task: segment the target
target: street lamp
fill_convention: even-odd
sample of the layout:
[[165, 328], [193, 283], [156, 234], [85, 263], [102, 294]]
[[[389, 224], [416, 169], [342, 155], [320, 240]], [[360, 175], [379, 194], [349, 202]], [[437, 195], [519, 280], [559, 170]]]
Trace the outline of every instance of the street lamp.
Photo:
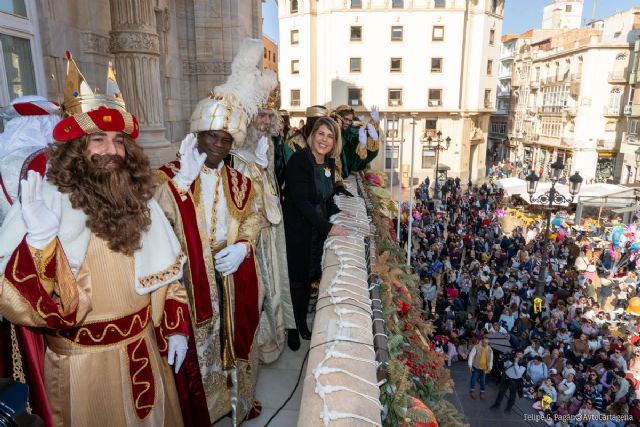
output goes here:
[[527, 191], [531, 203], [537, 203], [541, 205], [545, 211], [546, 221], [545, 234], [541, 249], [542, 259], [535, 292], [537, 297], [544, 297], [545, 279], [549, 261], [548, 252], [548, 248], [550, 229], [551, 214], [555, 207], [560, 205], [571, 204], [576, 196], [579, 192], [583, 179], [577, 172], [569, 178], [570, 185], [569, 190], [571, 197], [570, 199], [557, 191], [555, 187], [561, 175], [564, 165], [561, 160], [558, 159], [550, 165], [551, 169], [551, 187], [548, 191], [538, 196], [533, 196], [536, 192], [538, 182], [540, 178], [532, 171], [526, 179], [527, 183]]
[[448, 149], [450, 145], [451, 140], [450, 136], [443, 140], [442, 137], [442, 133], [443, 132], [439, 131], [435, 134], [437, 138], [434, 140], [430, 135], [427, 139], [427, 147], [430, 149], [435, 151], [436, 155], [435, 184], [434, 182], [434, 199], [439, 199], [439, 186], [438, 179], [439, 159], [439, 155], [440, 151], [444, 151]]

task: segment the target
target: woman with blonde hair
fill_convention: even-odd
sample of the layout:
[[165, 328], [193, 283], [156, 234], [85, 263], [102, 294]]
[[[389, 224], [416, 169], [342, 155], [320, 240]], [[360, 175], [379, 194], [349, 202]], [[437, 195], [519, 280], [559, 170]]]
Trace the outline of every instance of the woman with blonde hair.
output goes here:
[[[314, 124], [307, 141], [307, 147], [293, 154], [286, 167], [285, 194], [283, 207], [288, 266], [291, 295], [297, 330], [303, 339], [310, 339], [311, 335], [306, 319], [307, 310], [312, 282], [321, 277], [321, 261], [324, 241], [329, 236], [343, 236], [348, 234], [342, 226], [329, 223], [330, 216], [340, 211], [333, 201], [336, 179], [335, 158], [340, 155], [341, 149], [340, 131], [335, 121], [328, 117], [320, 117]], [[288, 346], [295, 351], [300, 345], [298, 333], [288, 335]]]

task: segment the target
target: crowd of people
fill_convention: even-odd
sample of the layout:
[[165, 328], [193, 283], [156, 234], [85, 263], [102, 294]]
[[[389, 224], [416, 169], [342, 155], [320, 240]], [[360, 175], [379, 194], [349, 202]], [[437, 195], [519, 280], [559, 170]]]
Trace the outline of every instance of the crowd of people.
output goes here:
[[[509, 233], [503, 232], [501, 218], [508, 201], [494, 184], [473, 185], [450, 179], [441, 199], [433, 199], [426, 182], [417, 188], [410, 222], [407, 204], [403, 207], [405, 220], [401, 223], [401, 243], [406, 245], [411, 225], [412, 267], [420, 277], [424, 316], [433, 320], [435, 330], [432, 340], [445, 355], [448, 364], [467, 363], [471, 373], [469, 392], [471, 398], [484, 399], [487, 381], [496, 377], [499, 395], [490, 407], [496, 411], [508, 394], [505, 411], [511, 411], [518, 399], [525, 398], [520, 407], [529, 406], [524, 412], [536, 411], [547, 424], [559, 426], [603, 426], [640, 425], [640, 347], [635, 347], [640, 324], [640, 300], [634, 298], [638, 291], [638, 279], [633, 266], [618, 269], [613, 278], [606, 257], [607, 251], [599, 251], [578, 233], [552, 226], [548, 248], [549, 261], [544, 278], [539, 275], [543, 260], [544, 230], [542, 221], [528, 226], [517, 226]], [[543, 287], [542, 296], [535, 291]]]

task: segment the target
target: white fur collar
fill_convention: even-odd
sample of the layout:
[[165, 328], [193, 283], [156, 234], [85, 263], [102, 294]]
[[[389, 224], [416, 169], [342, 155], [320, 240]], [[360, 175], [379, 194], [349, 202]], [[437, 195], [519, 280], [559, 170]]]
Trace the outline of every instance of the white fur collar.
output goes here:
[[[186, 258], [176, 237], [169, 223], [157, 202], [151, 198], [149, 205], [151, 220], [151, 225], [148, 231], [143, 234], [141, 248], [134, 253], [135, 275], [135, 291], [141, 295], [146, 294], [182, 278], [182, 268]], [[85, 258], [91, 234], [90, 230], [86, 226], [86, 215], [80, 210], [72, 208], [68, 195], [62, 194], [62, 215], [60, 229], [58, 236], [73, 273], [77, 274]], [[24, 237], [27, 231], [21, 213], [20, 203], [16, 201], [9, 211], [0, 229], [0, 270], [4, 271], [11, 255]], [[56, 188], [45, 181], [42, 190], [43, 197], [46, 205], [50, 207]]]

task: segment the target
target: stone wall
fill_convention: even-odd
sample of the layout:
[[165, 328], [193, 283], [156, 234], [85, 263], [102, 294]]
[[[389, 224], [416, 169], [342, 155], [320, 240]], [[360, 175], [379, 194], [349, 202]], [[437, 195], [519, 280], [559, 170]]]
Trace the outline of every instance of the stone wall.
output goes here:
[[157, 166], [173, 158], [180, 142], [188, 130], [189, 117], [195, 104], [230, 74], [232, 61], [244, 37], [260, 38], [262, 30], [261, 0], [91, 0], [38, 0], [38, 8], [46, 76], [54, 76], [48, 82], [48, 97], [61, 101], [66, 70], [65, 51], [70, 50], [91, 86], [104, 90], [106, 82], [106, 68], [110, 61], [114, 63], [119, 84], [128, 109], [138, 118], [141, 128], [139, 142], [150, 156], [153, 166]]

